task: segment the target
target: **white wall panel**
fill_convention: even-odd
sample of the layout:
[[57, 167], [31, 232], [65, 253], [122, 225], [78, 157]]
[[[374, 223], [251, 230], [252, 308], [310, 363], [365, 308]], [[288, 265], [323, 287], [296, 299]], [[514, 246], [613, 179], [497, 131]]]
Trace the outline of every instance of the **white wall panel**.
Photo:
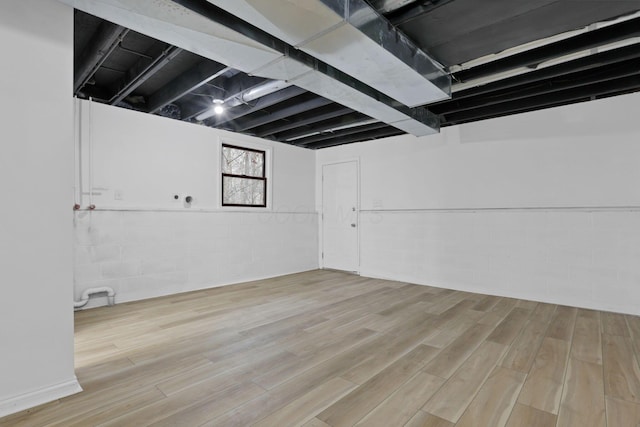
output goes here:
[[71, 96], [73, 67], [73, 9], [52, 0], [0, 1], [0, 45], [3, 55], [0, 71], [0, 181], [2, 185], [2, 207], [0, 211], [0, 281], [3, 293], [0, 299], [0, 416], [66, 396], [80, 390], [74, 374], [73, 363], [72, 191], [73, 105]]

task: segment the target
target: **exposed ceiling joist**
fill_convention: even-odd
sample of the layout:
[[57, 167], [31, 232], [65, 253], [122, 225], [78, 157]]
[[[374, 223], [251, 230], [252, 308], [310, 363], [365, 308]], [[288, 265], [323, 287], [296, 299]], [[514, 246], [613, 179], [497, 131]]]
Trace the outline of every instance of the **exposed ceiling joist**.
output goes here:
[[123, 39], [130, 30], [122, 26], [111, 23], [107, 21], [103, 21], [100, 25], [96, 33], [81, 55], [74, 71], [74, 94], [77, 94], [84, 86], [103, 63]]
[[621, 92], [640, 87], [640, 72], [633, 75], [614, 80], [585, 85], [575, 88], [567, 89], [550, 94], [538, 95], [494, 104], [484, 107], [465, 111], [444, 114], [444, 122], [448, 125], [513, 114], [525, 111], [530, 111], [544, 107], [566, 104], [571, 102], [604, 96]]
[[617, 64], [613, 67], [602, 67], [566, 74], [553, 78], [530, 83], [526, 85], [499, 90], [486, 94], [448, 102], [431, 108], [438, 114], [446, 111], [447, 114], [484, 107], [489, 105], [502, 103], [508, 101], [527, 98], [534, 96], [544, 95], [603, 82], [640, 74], [640, 59], [637, 58]]
[[396, 10], [415, 4], [418, 0], [368, 0], [368, 3], [380, 13], [383, 14], [387, 14]]
[[392, 24], [397, 26], [405, 24], [428, 14], [437, 8], [453, 1], [454, 0], [428, 0], [424, 1], [421, 1], [419, 5], [414, 5], [411, 7], [396, 9], [392, 10], [387, 13], [387, 17]]
[[[281, 80], [266, 80], [260, 84], [238, 92], [230, 92], [220, 100], [216, 100], [215, 102], [219, 102], [227, 108], [243, 105], [247, 105], [251, 102], [282, 90], [283, 89], [291, 87], [291, 83]], [[196, 120], [201, 121], [218, 115], [215, 108], [207, 111], [197, 116]]]
[[[197, 99], [190, 103], [190, 105], [183, 107], [183, 111], [182, 118], [186, 120], [194, 118], [212, 109], [212, 101], [214, 98], [225, 99], [228, 97], [232, 98], [238, 96], [245, 91], [265, 83], [267, 80], [261, 77], [251, 76], [241, 73], [237, 73], [230, 77], [225, 78], [215, 85], [206, 84], [200, 87], [195, 95]], [[226, 107], [240, 105], [241, 101], [231, 104]]]
[[272, 136], [279, 141], [289, 141], [330, 129], [334, 129], [343, 126], [367, 121], [371, 121], [371, 118], [355, 111], [348, 110], [340, 114], [318, 114], [318, 120], [310, 121], [303, 126], [289, 127], [283, 131], [279, 131]]
[[302, 146], [309, 146], [317, 142], [335, 139], [341, 139], [344, 137], [356, 134], [389, 127], [386, 123], [377, 122], [375, 123], [370, 123], [343, 129], [332, 130], [332, 129], [313, 135], [303, 138], [297, 139], [295, 144]]
[[[176, 46], [188, 48], [195, 53], [244, 72], [274, 80], [288, 81], [304, 89], [390, 124], [404, 131], [419, 135], [435, 134], [439, 128], [437, 117], [424, 108], [408, 108], [388, 96], [308, 54], [204, 0], [159, 0], [155, 2], [139, 2], [132, 4], [118, 0], [60, 0], [66, 3], [150, 36], [161, 39]], [[448, 75], [439, 75], [438, 79], [448, 79]], [[271, 10], [281, 11], [271, 6]]]
[[469, 81], [521, 67], [536, 67], [542, 62], [562, 56], [630, 38], [640, 36], [640, 18], [635, 18], [621, 23], [593, 30], [559, 41], [538, 47], [493, 61], [458, 71], [453, 74], [454, 79], [461, 82]]
[[107, 102], [112, 105], [117, 104], [123, 100], [137, 88], [156, 73], [162, 69], [165, 65], [179, 55], [183, 50], [174, 46], [170, 46], [162, 50], [155, 58], [151, 59], [144, 57], [140, 57], [133, 67], [127, 71], [126, 75], [118, 83], [117, 93]]
[[[640, 58], [640, 43], [634, 44], [590, 55], [558, 64], [531, 71], [526, 73], [484, 84], [476, 87], [454, 92], [452, 99], [455, 100], [476, 96], [535, 82], [576, 72], [614, 64], [631, 59]], [[449, 102], [449, 101], [433, 104], [431, 108], [438, 105]]]
[[[640, 35], [631, 22], [640, 20], [640, 5], [632, 0], [620, 0], [608, 6], [587, 2], [575, 14], [566, 14], [567, 4], [554, 0], [534, 0], [527, 4], [506, 1], [488, 6], [472, 0], [368, 0], [397, 27], [400, 19], [410, 19], [398, 29], [412, 36], [417, 45], [444, 55], [451, 65], [454, 58], [466, 57], [459, 75], [471, 79], [454, 87], [453, 99], [429, 104], [428, 108], [407, 108], [387, 96], [270, 34], [212, 5], [218, 1], [235, 5], [257, 6], [272, 19], [284, 19], [272, 0], [161, 0], [137, 3], [120, 0], [61, 0], [95, 7], [102, 13], [117, 13], [126, 35], [125, 44], [105, 30], [116, 26], [76, 10], [76, 45], [74, 87], [80, 75], [85, 74], [82, 90], [77, 92], [78, 96], [105, 102], [118, 98], [126, 100], [126, 107], [174, 118], [241, 132], [312, 149], [316, 149], [409, 132], [418, 123], [447, 126], [617, 95], [640, 90], [636, 69], [640, 67]], [[168, 47], [167, 42], [178, 48], [187, 47], [194, 52], [184, 52], [149, 74], [146, 69]], [[306, 5], [325, 6], [346, 5], [346, 0], [310, 0]], [[210, 117], [214, 98], [225, 100], [225, 113]], [[337, 37], [330, 47], [341, 52], [345, 39]], [[382, 113], [392, 116], [391, 127], [379, 119]], [[329, 87], [329, 96], [319, 97], [315, 94]], [[541, 45], [553, 57], [539, 56]], [[172, 14], [178, 9], [183, 12], [176, 23]], [[494, 66], [491, 76], [472, 78], [486, 72]], [[610, 35], [596, 39], [594, 35], [603, 34], [605, 30]], [[509, 44], [511, 37], [524, 45]], [[523, 31], [522, 22], [532, 23]], [[501, 34], [491, 30], [496, 24]], [[97, 45], [107, 50], [95, 52]], [[240, 57], [239, 63], [226, 62]], [[172, 30], [165, 31], [168, 22]]]
[[224, 65], [211, 61], [206, 60], [201, 62], [194, 67], [178, 77], [148, 98], [147, 105], [147, 112], [152, 113], [156, 112], [166, 105], [171, 103], [196, 90], [207, 83], [215, 79], [230, 69]]
[[189, 94], [173, 102], [180, 107], [182, 120], [190, 121], [194, 121], [197, 116], [210, 109], [213, 107], [212, 99], [216, 98], [217, 100], [224, 92], [224, 90], [220, 88], [214, 87], [207, 90], [202, 90], [207, 86], [203, 86], [199, 90], [205, 93], [201, 96], [200, 94]]
[[[342, 118], [354, 113], [350, 108], [333, 105], [326, 106], [317, 108], [307, 112], [295, 115], [290, 118], [284, 119], [277, 124], [271, 124], [267, 127], [255, 129], [256, 135], [263, 137], [274, 137], [279, 140], [284, 140], [299, 135], [310, 133], [308, 125], [314, 124], [338, 117]], [[355, 113], [360, 117], [368, 117], [359, 113]]]
[[260, 117], [256, 117], [248, 120], [240, 121], [233, 123], [231, 129], [240, 132], [255, 128], [284, 118], [323, 106], [334, 103], [332, 101], [327, 99], [310, 94], [306, 94], [298, 97], [300, 101], [288, 106], [266, 114]]
[[336, 139], [321, 141], [307, 145], [307, 148], [318, 149], [347, 144], [355, 142], [359, 142], [381, 138], [399, 135], [403, 133], [397, 129], [389, 126], [381, 129], [376, 129]]
[[275, 105], [283, 102], [307, 92], [299, 87], [291, 86], [281, 90], [259, 98], [250, 104], [242, 104], [228, 110], [221, 115], [215, 116], [207, 121], [208, 125], [215, 127], [219, 126], [225, 123], [268, 108]]

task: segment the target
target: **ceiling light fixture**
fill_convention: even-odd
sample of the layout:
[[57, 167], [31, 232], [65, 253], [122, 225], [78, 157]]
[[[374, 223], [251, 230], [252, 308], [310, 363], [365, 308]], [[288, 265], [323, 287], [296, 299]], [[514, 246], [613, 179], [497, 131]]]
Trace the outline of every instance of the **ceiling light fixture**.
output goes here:
[[213, 99], [214, 106], [213, 109], [214, 113], [218, 115], [222, 114], [224, 111], [224, 106], [223, 108], [224, 100], [220, 99]]

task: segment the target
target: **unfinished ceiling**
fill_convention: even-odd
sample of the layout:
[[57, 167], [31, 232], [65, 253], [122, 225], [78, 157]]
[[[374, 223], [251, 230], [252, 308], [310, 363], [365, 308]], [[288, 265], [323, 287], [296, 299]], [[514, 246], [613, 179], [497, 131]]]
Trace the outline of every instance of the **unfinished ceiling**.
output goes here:
[[[251, 0], [243, 1], [191, 0], [121, 3], [117, 0], [62, 0], [82, 9], [75, 12], [75, 95], [105, 103], [315, 149], [402, 134], [426, 135], [447, 126], [627, 93], [640, 90], [640, 1], [537, 0], [528, 2], [460, 0], [371, 0], [367, 3], [357, 0]], [[157, 31], [157, 25], [135, 17], [141, 8], [163, 3], [178, 11], [178, 20], [188, 13], [197, 19], [199, 34], [191, 26], [185, 34], [194, 34], [194, 42], [177, 31]], [[213, 34], [213, 27], [230, 34], [249, 40], [227, 53], [222, 42], [197, 45], [197, 36]], [[289, 25], [310, 10], [314, 13], [305, 25]], [[224, 101], [222, 114], [213, 113], [214, 99]], [[111, 14], [101, 3], [118, 10], [128, 6], [127, 14]], [[169, 24], [164, 15], [154, 23]]]

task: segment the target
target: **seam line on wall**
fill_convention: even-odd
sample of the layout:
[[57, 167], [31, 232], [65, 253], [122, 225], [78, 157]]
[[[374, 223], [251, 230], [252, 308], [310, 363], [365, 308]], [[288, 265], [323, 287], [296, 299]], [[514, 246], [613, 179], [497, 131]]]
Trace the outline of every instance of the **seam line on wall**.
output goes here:
[[362, 213], [401, 213], [424, 212], [467, 212], [504, 211], [581, 211], [585, 212], [602, 211], [640, 211], [640, 206], [578, 206], [556, 207], [549, 206], [547, 207], [490, 207], [468, 208], [433, 208], [411, 209], [363, 209], [359, 211]]
[[119, 208], [101, 208], [97, 207], [93, 210], [87, 209], [81, 209], [75, 212], [88, 212], [90, 211], [95, 212], [99, 211], [106, 212], [163, 212], [208, 213], [239, 213], [262, 214], [268, 214], [272, 215], [277, 214], [295, 214], [306, 215], [313, 214], [317, 216], [318, 212], [312, 211], [288, 211], [270, 210], [266, 211], [258, 210], [238, 210], [216, 209], [195, 209], [191, 208], [187, 209], [181, 208], [125, 208], [127, 207]]

